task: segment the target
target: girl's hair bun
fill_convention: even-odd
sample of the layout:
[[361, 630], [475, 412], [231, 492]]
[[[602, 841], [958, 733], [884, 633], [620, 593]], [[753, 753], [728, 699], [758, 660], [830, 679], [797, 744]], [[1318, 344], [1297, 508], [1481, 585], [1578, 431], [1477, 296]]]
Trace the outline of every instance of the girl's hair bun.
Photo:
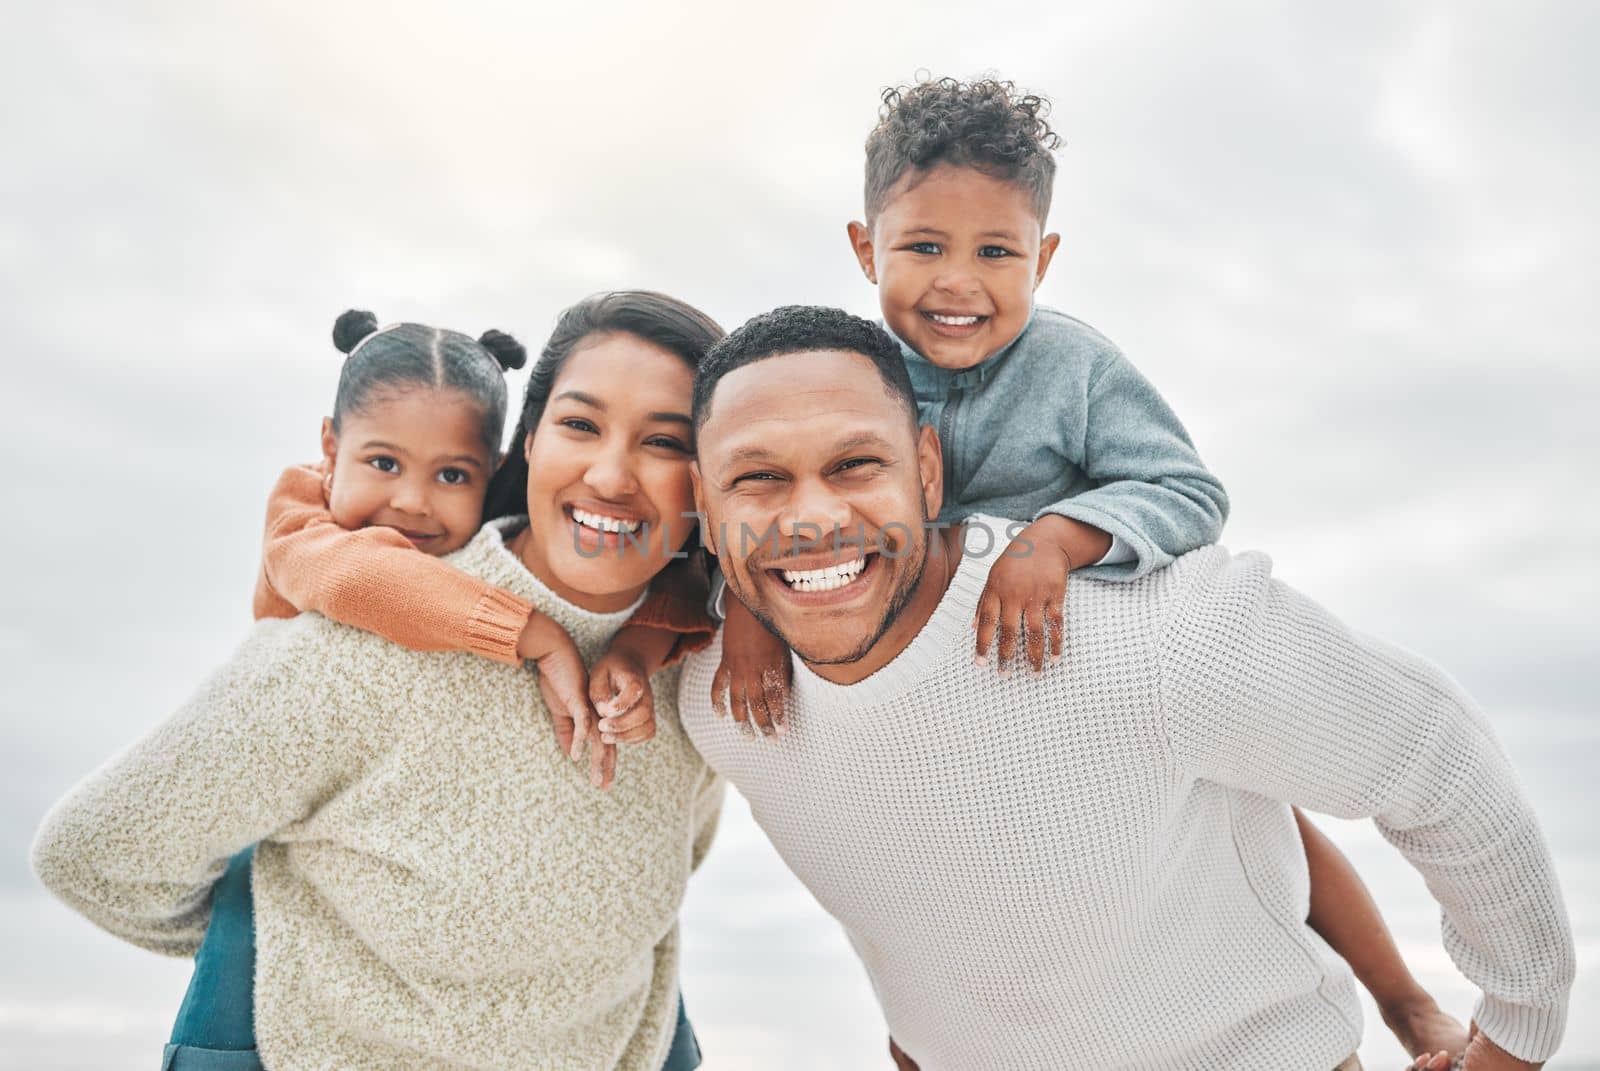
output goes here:
[[333, 329], [332, 336], [335, 345], [340, 352], [348, 354], [365, 338], [378, 330], [379, 325], [376, 317], [370, 311], [350, 309], [341, 314], [337, 319]]
[[526, 363], [527, 351], [513, 336], [491, 328], [481, 336], [478, 341], [495, 359], [504, 371], [522, 368]]

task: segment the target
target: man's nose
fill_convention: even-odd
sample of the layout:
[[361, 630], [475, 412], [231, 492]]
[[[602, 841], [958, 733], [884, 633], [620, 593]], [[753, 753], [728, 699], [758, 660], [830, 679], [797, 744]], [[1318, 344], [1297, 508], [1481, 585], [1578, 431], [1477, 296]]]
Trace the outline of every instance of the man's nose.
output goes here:
[[777, 531], [788, 549], [806, 550], [808, 542], [815, 550], [817, 542], [830, 545], [835, 532], [848, 532], [854, 513], [848, 501], [823, 481], [818, 479], [798, 481], [789, 501], [789, 508], [783, 511], [777, 521]]

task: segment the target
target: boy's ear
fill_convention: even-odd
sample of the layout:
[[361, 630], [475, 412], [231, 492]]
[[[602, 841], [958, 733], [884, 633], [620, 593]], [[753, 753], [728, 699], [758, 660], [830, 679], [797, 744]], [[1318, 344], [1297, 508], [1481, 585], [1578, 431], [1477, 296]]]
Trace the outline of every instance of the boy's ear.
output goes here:
[[717, 549], [712, 535], [710, 522], [706, 511], [702, 478], [697, 460], [691, 461], [690, 472], [695, 509], [702, 519], [700, 535], [702, 543], [713, 556], [717, 556]]
[[323, 467], [326, 473], [331, 473], [337, 452], [337, 437], [334, 431], [331, 417], [324, 417], [321, 426], [321, 446], [323, 458]]
[[878, 282], [876, 271], [874, 250], [871, 230], [867, 224], [857, 221], [852, 221], [847, 224], [847, 231], [852, 248], [864, 275], [875, 286]]
[[1060, 243], [1060, 236], [1057, 232], [1044, 235], [1041, 241], [1034, 282], [1035, 290], [1042, 283]]

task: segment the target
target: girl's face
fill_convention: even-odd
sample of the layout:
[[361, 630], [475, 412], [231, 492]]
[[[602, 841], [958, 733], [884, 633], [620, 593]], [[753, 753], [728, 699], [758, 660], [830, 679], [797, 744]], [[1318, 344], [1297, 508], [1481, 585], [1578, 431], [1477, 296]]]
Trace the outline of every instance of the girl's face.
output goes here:
[[333, 433], [331, 419], [324, 419], [322, 438], [324, 458], [331, 471], [330, 508], [336, 523], [347, 530], [379, 525], [397, 530], [419, 549], [436, 557], [461, 548], [477, 533], [494, 456], [482, 441], [483, 414], [481, 405], [456, 390], [412, 386], [401, 389], [375, 391], [360, 410], [345, 414], [339, 433]]
[[565, 599], [600, 613], [628, 606], [685, 541], [694, 524], [690, 479], [692, 371], [681, 357], [630, 334], [610, 333], [585, 340], [569, 357], [555, 381], [541, 419], [523, 445], [529, 465], [527, 495], [531, 519], [521, 556], [532, 572]]

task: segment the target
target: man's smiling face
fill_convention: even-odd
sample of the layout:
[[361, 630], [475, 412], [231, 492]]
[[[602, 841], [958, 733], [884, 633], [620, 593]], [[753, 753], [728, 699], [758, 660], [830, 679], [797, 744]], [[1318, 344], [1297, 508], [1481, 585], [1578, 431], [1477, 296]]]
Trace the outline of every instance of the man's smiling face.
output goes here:
[[931, 428], [915, 428], [903, 401], [892, 394], [868, 357], [843, 350], [773, 356], [733, 370], [717, 382], [707, 417], [699, 429], [695, 485], [698, 507], [707, 519], [707, 537], [736, 596], [804, 660], [817, 666], [860, 660], [893, 625], [915, 593], [927, 559], [929, 539], [923, 521], [937, 513], [941, 495], [938, 442]]

